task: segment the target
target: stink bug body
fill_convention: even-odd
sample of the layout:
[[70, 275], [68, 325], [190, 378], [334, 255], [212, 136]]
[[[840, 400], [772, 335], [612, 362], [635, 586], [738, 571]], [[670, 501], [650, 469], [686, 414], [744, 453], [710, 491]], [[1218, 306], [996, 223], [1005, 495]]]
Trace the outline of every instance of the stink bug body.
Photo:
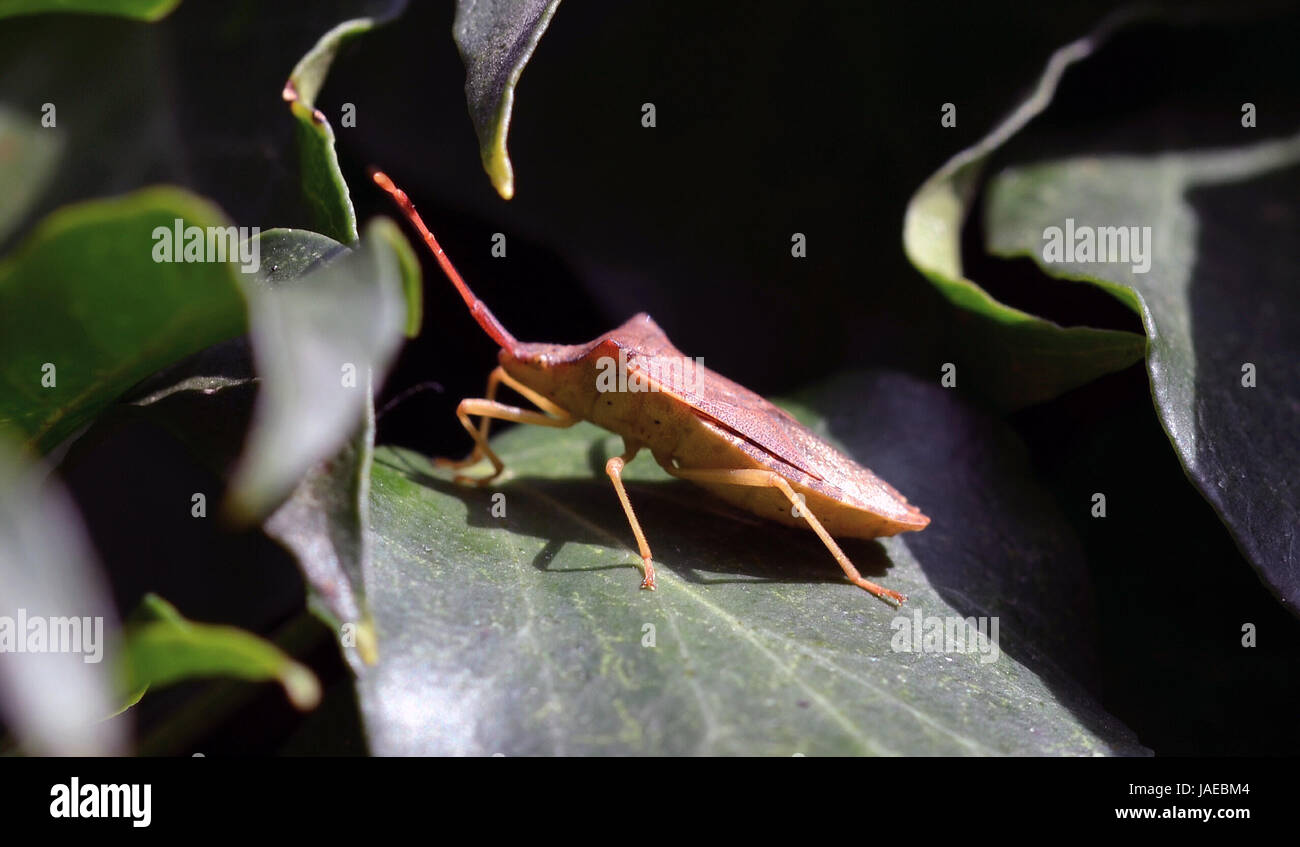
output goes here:
[[[656, 588], [652, 555], [621, 478], [623, 467], [645, 448], [669, 475], [699, 484], [725, 500], [762, 517], [816, 532], [851, 582], [878, 597], [902, 603], [904, 596], [864, 579], [836, 543], [833, 536], [870, 539], [925, 528], [930, 521], [900, 493], [764, 398], [687, 358], [675, 348], [661, 329], [644, 313], [587, 344], [563, 345], [518, 342], [502, 325], [462, 279], [405, 194], [384, 174], [375, 170], [373, 180], [393, 198], [424, 239], [482, 328], [501, 347], [498, 366], [489, 376], [485, 398], [461, 400], [456, 413], [476, 445], [465, 460], [438, 460], [439, 465], [460, 469], [488, 458], [494, 471], [483, 477], [456, 476], [456, 481], [482, 486], [499, 476], [505, 467], [488, 443], [490, 419], [563, 428], [585, 419], [623, 437], [625, 451], [607, 462], [606, 469], [635, 536], [644, 565], [642, 588]], [[496, 401], [496, 391], [503, 382], [542, 411], [525, 410]]]

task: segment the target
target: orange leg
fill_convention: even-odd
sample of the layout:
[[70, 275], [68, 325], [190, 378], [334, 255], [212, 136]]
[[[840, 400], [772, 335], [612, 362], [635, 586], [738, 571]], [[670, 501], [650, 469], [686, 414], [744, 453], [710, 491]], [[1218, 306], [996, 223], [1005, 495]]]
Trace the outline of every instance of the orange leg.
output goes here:
[[777, 488], [783, 493], [821, 539], [841, 567], [849, 581], [877, 597], [900, 605], [906, 600], [905, 596], [897, 592], [880, 586], [863, 578], [834, 540], [805, 504], [801, 501], [785, 479], [774, 472], [758, 469], [681, 469], [673, 467], [671, 462], [659, 462], [669, 474], [682, 479], [703, 483], [708, 483]]
[[624, 468], [637, 454], [641, 448], [640, 444], [625, 440], [625, 451], [622, 456], [610, 458], [606, 465], [606, 471], [614, 486], [638, 544], [644, 567], [644, 577], [640, 588], [652, 590], [656, 590], [656, 579], [651, 552], [622, 482], [621, 475]]
[[[498, 366], [489, 375], [484, 399], [490, 402], [495, 402], [498, 386], [503, 382], [514, 390], [557, 419], [565, 419], [569, 417], [568, 413], [508, 375], [502, 367]], [[457, 460], [439, 457], [434, 460], [437, 466], [458, 469], [474, 465], [483, 457], [482, 446], [487, 444], [491, 416], [483, 415], [476, 433], [470, 432], [474, 438], [475, 446], [465, 458]]]
[[[435, 464], [440, 467], [459, 469], [476, 464], [482, 457], [480, 443], [486, 441], [491, 418], [484, 417], [481, 421], [474, 439], [474, 445], [470, 452], [463, 459], [455, 460], [449, 458], [439, 457], [434, 459]], [[499, 366], [489, 374], [484, 398], [489, 401], [495, 401], [497, 390], [504, 370]]]
[[[483, 477], [472, 477], [457, 473], [454, 478], [456, 482], [481, 486], [490, 482], [503, 472], [504, 464], [489, 445], [487, 435], [489, 419], [493, 419], [558, 428], [573, 426], [579, 420], [558, 406], [518, 383], [498, 367], [489, 379], [488, 394], [495, 394], [496, 382], [504, 382], [545, 410], [546, 414], [513, 407], [488, 398], [462, 400], [457, 409], [457, 416], [475, 442], [475, 448], [467, 459], [458, 461], [443, 459], [434, 460], [441, 467], [461, 468], [473, 463], [486, 456], [493, 465], [493, 473]], [[469, 420], [472, 415], [483, 419], [477, 427]]]

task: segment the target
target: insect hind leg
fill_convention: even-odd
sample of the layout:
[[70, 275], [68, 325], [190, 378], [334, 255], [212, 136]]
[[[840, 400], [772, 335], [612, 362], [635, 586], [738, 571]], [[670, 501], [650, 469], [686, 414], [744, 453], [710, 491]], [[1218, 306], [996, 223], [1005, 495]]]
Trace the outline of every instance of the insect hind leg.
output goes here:
[[907, 598], [898, 592], [885, 588], [863, 578], [856, 568], [805, 503], [801, 501], [787, 481], [775, 472], [759, 469], [683, 469], [674, 467], [670, 461], [660, 461], [661, 466], [672, 476], [699, 483], [706, 483], [776, 488], [781, 491], [818, 536], [841, 567], [849, 581], [879, 598], [900, 606]]

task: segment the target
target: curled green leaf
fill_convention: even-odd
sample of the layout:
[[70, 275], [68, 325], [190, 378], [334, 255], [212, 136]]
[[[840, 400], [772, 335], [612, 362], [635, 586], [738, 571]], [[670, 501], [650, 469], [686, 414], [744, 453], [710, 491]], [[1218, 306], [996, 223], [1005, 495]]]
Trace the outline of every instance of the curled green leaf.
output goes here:
[[972, 383], [1001, 407], [1011, 409], [1039, 403], [1142, 359], [1146, 340], [1134, 333], [1085, 327], [1063, 327], [997, 301], [963, 273], [960, 251], [961, 230], [977, 188], [979, 177], [987, 158], [1049, 105], [1061, 78], [1070, 66], [1090, 56], [1119, 19], [1114, 19], [1091, 34], [1055, 51], [1030, 97], [979, 142], [957, 154], [919, 188], [909, 202], [904, 218], [903, 243], [908, 259], [958, 309], [966, 314], [970, 354], [960, 368], [976, 376]]
[[289, 104], [295, 123], [303, 191], [316, 228], [325, 235], [346, 244], [355, 244], [359, 237], [354, 208], [338, 162], [334, 131], [328, 119], [314, 104], [336, 54], [346, 42], [398, 16], [405, 9], [405, 0], [388, 2], [380, 14], [343, 21], [323, 35], [308, 53], [300, 59], [284, 85], [282, 97]]

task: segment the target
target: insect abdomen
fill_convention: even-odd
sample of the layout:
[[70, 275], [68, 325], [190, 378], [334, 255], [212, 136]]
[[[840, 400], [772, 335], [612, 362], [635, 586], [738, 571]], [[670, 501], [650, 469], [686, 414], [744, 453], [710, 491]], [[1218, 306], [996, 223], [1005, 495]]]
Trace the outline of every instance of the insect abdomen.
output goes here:
[[[832, 536], [871, 539], [924, 528], [929, 520], [870, 472], [836, 450], [836, 457], [841, 467], [846, 463], [891, 494], [880, 504], [862, 502], [862, 494], [834, 487], [828, 480], [818, 480], [778, 459], [742, 437], [705, 418], [696, 416], [697, 425], [703, 430], [697, 437], [684, 439], [674, 455], [655, 454], [662, 464], [675, 458], [677, 468], [747, 468], [769, 470], [785, 479]], [[807, 522], [796, 514], [788, 498], [779, 489], [747, 486], [701, 484], [720, 498], [761, 517], [788, 525], [808, 528]], [[827, 443], [824, 449], [835, 450]]]

